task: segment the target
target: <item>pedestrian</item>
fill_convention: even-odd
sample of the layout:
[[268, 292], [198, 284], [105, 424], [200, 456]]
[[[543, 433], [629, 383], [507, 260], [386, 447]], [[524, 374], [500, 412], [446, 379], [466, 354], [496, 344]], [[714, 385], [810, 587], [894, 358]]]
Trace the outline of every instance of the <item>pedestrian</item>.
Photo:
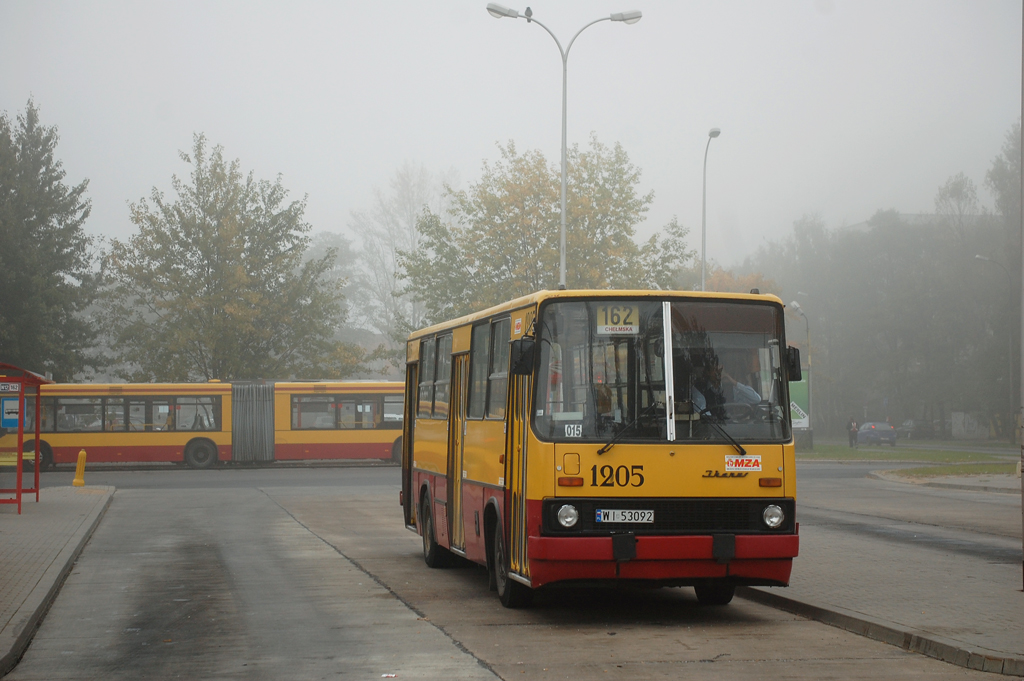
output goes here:
[[856, 447], [857, 442], [857, 438], [858, 426], [856, 422], [853, 417], [850, 417], [847, 427], [848, 435], [849, 447]]

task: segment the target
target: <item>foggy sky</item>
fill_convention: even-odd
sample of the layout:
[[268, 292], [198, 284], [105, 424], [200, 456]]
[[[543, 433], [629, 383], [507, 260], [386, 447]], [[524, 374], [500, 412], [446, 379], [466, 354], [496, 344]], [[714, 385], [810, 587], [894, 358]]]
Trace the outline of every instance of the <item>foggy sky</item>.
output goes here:
[[[188, 175], [176, 152], [191, 149], [193, 132], [201, 132], [260, 179], [281, 176], [293, 199], [308, 194], [307, 219], [316, 231], [348, 232], [349, 212], [370, 207], [373, 187], [383, 187], [406, 160], [439, 172], [455, 169], [464, 187], [479, 177], [482, 160], [498, 158], [496, 144], [514, 140], [520, 150], [539, 149], [555, 164], [560, 150], [561, 62], [554, 42], [544, 30], [521, 19], [494, 19], [485, 12], [486, 0], [439, 2], [48, 2], [0, 0], [0, 109], [13, 118], [33, 96], [45, 124], [60, 127], [58, 151], [71, 185], [88, 178], [93, 209], [88, 232], [123, 239], [133, 233], [126, 206], [157, 187], [170, 195], [171, 174]], [[619, 141], [642, 172], [642, 190], [656, 193], [642, 237], [676, 217], [691, 230], [691, 246], [700, 248], [702, 164], [708, 128], [720, 126], [723, 135], [712, 142], [708, 162], [708, 257], [733, 265], [764, 241], [786, 235], [801, 214], [819, 212], [830, 227], [864, 221], [879, 209], [932, 213], [935, 191], [950, 176], [963, 171], [977, 183], [983, 204], [993, 205], [983, 177], [1021, 107], [1021, 3], [1017, 1], [804, 0], [667, 2], [660, 0], [530, 1], [534, 14], [566, 44], [582, 25], [613, 12], [640, 8], [645, 16], [634, 26], [604, 21], [587, 29], [571, 48], [568, 73], [568, 140], [585, 146], [592, 131], [608, 146]]]

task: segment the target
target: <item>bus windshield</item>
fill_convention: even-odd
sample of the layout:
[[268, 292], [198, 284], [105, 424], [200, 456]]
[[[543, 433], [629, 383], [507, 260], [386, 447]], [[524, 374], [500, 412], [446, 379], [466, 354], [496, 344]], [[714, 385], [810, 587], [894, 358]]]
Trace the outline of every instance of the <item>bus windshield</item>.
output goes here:
[[533, 418], [537, 435], [548, 441], [617, 441], [657, 442], [711, 440], [715, 441], [782, 442], [790, 435], [780, 354], [782, 322], [780, 308], [771, 304], [698, 300], [671, 302], [621, 299], [584, 301], [555, 301], [543, 306], [536, 332], [541, 354]]

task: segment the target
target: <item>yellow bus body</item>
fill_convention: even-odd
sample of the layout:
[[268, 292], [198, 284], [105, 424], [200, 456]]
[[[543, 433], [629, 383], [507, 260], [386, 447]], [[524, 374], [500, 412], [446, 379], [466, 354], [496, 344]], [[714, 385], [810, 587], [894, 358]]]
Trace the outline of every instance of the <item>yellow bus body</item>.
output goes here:
[[[407, 345], [406, 442], [403, 453], [403, 500], [406, 523], [410, 530], [423, 533], [422, 514], [430, 512], [435, 542], [440, 548], [494, 569], [496, 534], [500, 534], [506, 552], [508, 575], [516, 584], [535, 588], [552, 583], [583, 580], [636, 580], [667, 584], [787, 584], [798, 544], [795, 514], [796, 484], [793, 433], [772, 442], [743, 442], [741, 457], [736, 446], [720, 438], [714, 441], [616, 442], [601, 453], [607, 442], [559, 442], [540, 437], [530, 418], [538, 403], [537, 375], [513, 376], [509, 371], [505, 414], [471, 417], [466, 397], [480, 377], [472, 371], [470, 338], [473, 328], [508, 321], [510, 343], [536, 332], [534, 321], [546, 302], [651, 301], [767, 306], [781, 319], [782, 301], [771, 295], [646, 291], [543, 291], [411, 334]], [[762, 525], [750, 530], [730, 530], [726, 521], [713, 521], [705, 528], [656, 533], [639, 526], [623, 526], [621, 531], [553, 534], [549, 510], [561, 499], [582, 500], [587, 507], [637, 501], [662, 510], [654, 513], [703, 513], [712, 519], [724, 513], [758, 513], [767, 505], [777, 505], [789, 514], [781, 531], [774, 532]], [[453, 336], [447, 394], [462, 396], [439, 416], [422, 413], [424, 362], [439, 361], [422, 355], [449, 334]], [[757, 470], [726, 471], [733, 464], [756, 464]], [[629, 535], [613, 541], [615, 534]]]

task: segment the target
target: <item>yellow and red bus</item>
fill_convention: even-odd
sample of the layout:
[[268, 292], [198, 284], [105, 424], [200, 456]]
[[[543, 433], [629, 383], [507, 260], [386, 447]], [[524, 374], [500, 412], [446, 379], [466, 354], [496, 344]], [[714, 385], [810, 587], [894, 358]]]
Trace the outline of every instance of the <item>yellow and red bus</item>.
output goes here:
[[[323, 382], [285, 382], [174, 384], [51, 384], [41, 388], [40, 467], [76, 462], [79, 450], [86, 449], [89, 463], [182, 462], [194, 468], [205, 468], [220, 462], [266, 462], [311, 459], [398, 459], [403, 415], [403, 385], [399, 382]], [[35, 425], [35, 397], [26, 399], [26, 423]], [[35, 441], [25, 438], [26, 460], [33, 457]]]
[[799, 352], [786, 346], [782, 302], [772, 295], [653, 291], [569, 291], [542, 291], [411, 334], [407, 344], [402, 501], [406, 526], [422, 537], [424, 561], [431, 567], [444, 567], [457, 555], [487, 567], [504, 606], [526, 606], [537, 588], [567, 582], [639, 582], [662, 586], [693, 586], [701, 604], [728, 604], [737, 585], [787, 585], [798, 548], [795, 461], [787, 381], [800, 379]]

